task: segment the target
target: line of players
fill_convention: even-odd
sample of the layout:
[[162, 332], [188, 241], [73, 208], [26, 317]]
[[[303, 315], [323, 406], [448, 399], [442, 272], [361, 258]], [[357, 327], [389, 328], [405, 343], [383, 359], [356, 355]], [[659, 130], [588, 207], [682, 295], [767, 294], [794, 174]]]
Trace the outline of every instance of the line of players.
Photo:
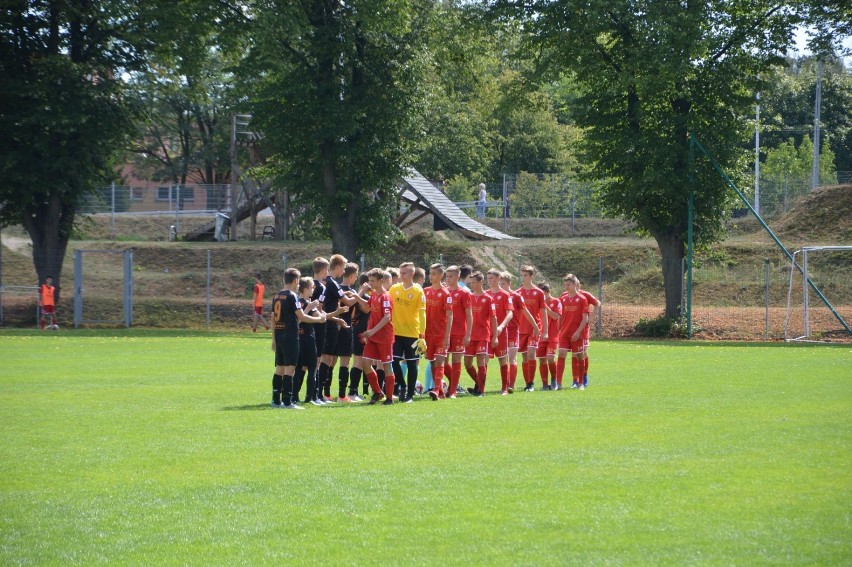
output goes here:
[[339, 361], [337, 403], [363, 402], [358, 390], [363, 377], [364, 396], [373, 391], [368, 403], [413, 402], [421, 353], [430, 363], [426, 375], [428, 394], [434, 400], [457, 397], [462, 363], [475, 385], [466, 391], [475, 396], [484, 395], [488, 360], [496, 357], [500, 365], [502, 396], [514, 393], [517, 376], [517, 353], [521, 353], [524, 391], [533, 391], [538, 359], [543, 390], [561, 390], [567, 355], [571, 353], [572, 388], [583, 389], [587, 386], [589, 325], [592, 311], [601, 304], [594, 296], [582, 290], [578, 279], [570, 273], [563, 278], [565, 292], [558, 297], [551, 296], [548, 284], [533, 285], [535, 270], [531, 265], [521, 268], [522, 287], [512, 291], [510, 273], [495, 270], [471, 273], [469, 267], [433, 265], [429, 267], [429, 286], [424, 287], [426, 271], [404, 262], [399, 268], [373, 269], [359, 276], [357, 265], [336, 254], [329, 261], [318, 257], [313, 264], [314, 278], [302, 277], [298, 270], [288, 268], [284, 277], [285, 287], [273, 297], [273, 347], [276, 369], [273, 379], [273, 407], [303, 409], [297, 403], [307, 375], [304, 403], [322, 405], [336, 402], [331, 396], [333, 369]]

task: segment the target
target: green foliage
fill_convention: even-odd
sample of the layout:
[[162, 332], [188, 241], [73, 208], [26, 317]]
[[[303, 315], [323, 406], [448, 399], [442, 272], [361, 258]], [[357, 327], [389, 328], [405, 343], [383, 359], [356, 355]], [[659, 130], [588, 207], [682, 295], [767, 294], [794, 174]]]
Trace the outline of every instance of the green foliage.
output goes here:
[[[813, 166], [813, 144], [810, 138], [805, 137], [797, 148], [792, 137], [776, 148], [767, 150], [766, 162], [761, 168], [761, 177], [773, 182], [780, 183], [790, 179], [802, 179], [809, 180], [812, 174]], [[832, 185], [837, 183], [837, 175], [834, 163], [834, 154], [827, 141], [820, 146], [820, 184]]]
[[635, 325], [636, 334], [640, 336], [652, 338], [668, 338], [672, 336], [676, 323], [674, 319], [661, 315], [652, 319], [640, 318], [639, 322]]
[[[588, 390], [503, 396], [493, 392], [501, 380], [496, 362], [490, 362], [486, 397], [378, 407], [354, 404], [289, 412], [268, 407], [272, 357], [268, 334], [106, 330], [68, 331], [55, 334], [1, 331], [0, 360], [5, 361], [0, 396], [3, 530], [0, 534], [0, 564], [110, 563], [145, 564], [490, 564], [573, 564], [638, 564], [754, 564], [843, 564], [852, 552], [844, 519], [849, 509], [849, 388], [849, 348], [726, 343], [674, 344], [645, 341], [595, 342]], [[443, 423], [457, 444], [416, 442], [411, 436], [433, 428]], [[583, 435], [550, 435], [546, 451], [529, 439], [552, 429], [555, 415], [567, 431], [582, 431]], [[400, 555], [399, 531], [376, 526], [416, 525], [417, 542]], [[387, 490], [386, 479], [406, 479], [415, 490]], [[507, 479], [525, 479], [523, 490], [507, 490]], [[518, 518], [524, 518], [524, 545], [517, 544]], [[602, 530], [605, 525], [607, 546], [595, 544]], [[469, 487], [447, 498], [447, 487]], [[554, 539], [555, 526], [573, 527]], [[476, 533], [475, 541], [459, 539], [459, 534]]]

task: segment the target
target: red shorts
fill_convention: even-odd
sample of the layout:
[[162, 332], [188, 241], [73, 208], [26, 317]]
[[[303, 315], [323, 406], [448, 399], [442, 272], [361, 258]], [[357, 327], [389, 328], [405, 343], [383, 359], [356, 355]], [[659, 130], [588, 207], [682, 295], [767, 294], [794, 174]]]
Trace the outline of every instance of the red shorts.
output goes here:
[[255, 306], [254, 309], [254, 313], [257, 315], [262, 315], [263, 313], [263, 307], [261, 306]]
[[576, 341], [571, 340], [571, 338], [560, 337], [559, 346], [559, 350], [569, 350], [573, 353], [585, 352], [588, 347], [588, 339], [582, 337]]
[[456, 354], [461, 354], [465, 353], [464, 339], [464, 335], [451, 335], [450, 338], [449, 353]]
[[494, 357], [499, 358], [507, 356], [508, 344], [508, 337], [505, 329], [498, 337], [498, 343], [496, 347], [492, 347], [492, 343], [488, 343], [489, 350], [489, 354]]
[[556, 354], [558, 347], [558, 341], [553, 341], [549, 340], [545, 342], [540, 342], [536, 352], [536, 358], [543, 358], [554, 355]]
[[436, 356], [440, 356], [447, 357], [447, 349], [444, 348], [444, 336], [434, 336], [426, 335], [425, 339], [427, 346], [424, 358], [430, 361], [434, 360]]
[[53, 305], [47, 306], [49, 305], [43, 305], [41, 308], [41, 313], [44, 314], [54, 314], [55, 312], [55, 306]]
[[470, 356], [474, 356], [482, 354], [488, 354], [488, 347], [491, 341], [485, 340], [471, 340], [465, 350], [465, 355]]
[[519, 342], [518, 347], [519, 351], [524, 352], [532, 348], [537, 349], [539, 344], [539, 337], [535, 336], [531, 334], [521, 334], [519, 338]]
[[369, 340], [364, 347], [362, 358], [377, 361], [381, 363], [388, 363], [392, 362], [393, 354], [393, 343], [379, 343]]
[[507, 348], [518, 348], [519, 342], [519, 329], [517, 326], [513, 328], [507, 327], [506, 331], [507, 335]]

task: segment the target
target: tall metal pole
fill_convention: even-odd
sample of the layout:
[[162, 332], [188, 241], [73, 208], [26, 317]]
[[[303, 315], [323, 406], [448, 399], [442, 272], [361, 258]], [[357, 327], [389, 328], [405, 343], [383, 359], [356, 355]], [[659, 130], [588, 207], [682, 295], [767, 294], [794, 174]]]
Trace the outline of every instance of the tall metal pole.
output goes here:
[[757, 96], [756, 114], [755, 133], [755, 164], [754, 169], [755, 173], [754, 188], [754, 208], [758, 215], [760, 214], [760, 130], [760, 94], [758, 91]]
[[596, 331], [599, 338], [602, 334], [602, 317], [603, 295], [603, 258], [602, 255], [599, 259], [598, 297], [601, 304], [596, 311], [597, 311], [597, 318]]
[[765, 291], [765, 339], [769, 340], [769, 319], [770, 297], [770, 261], [767, 257], [764, 262]]
[[687, 326], [687, 334], [688, 338], [692, 338], [692, 295], [693, 261], [693, 225], [694, 203], [694, 194], [695, 176], [694, 172], [695, 164], [695, 147], [696, 141], [694, 133], [690, 133], [690, 138], [689, 161], [689, 171], [688, 175], [689, 187], [688, 205], [687, 250], [687, 293], [686, 304]]
[[230, 213], [230, 220], [229, 241], [237, 241], [237, 223], [236, 212], [238, 199], [237, 190], [238, 181], [237, 168], [237, 155], [236, 138], [237, 116], [233, 113], [232, 118], [231, 145], [230, 149], [231, 157], [231, 185], [230, 190], [231, 194]]
[[180, 231], [180, 223], [179, 225], [181, 203], [180, 196], [180, 184], [176, 184], [176, 216], [175, 229], [178, 234]]
[[813, 163], [811, 189], [813, 192], [820, 184], [819, 174], [820, 144], [820, 123], [821, 101], [822, 69], [822, 59], [817, 59], [817, 76], [815, 100], [814, 132], [813, 137]]
[[115, 182], [111, 182], [111, 237], [114, 241], [116, 237], [115, 222]]
[[206, 293], [206, 327], [209, 331], [210, 326], [211, 312], [211, 250], [207, 249], [207, 270]]

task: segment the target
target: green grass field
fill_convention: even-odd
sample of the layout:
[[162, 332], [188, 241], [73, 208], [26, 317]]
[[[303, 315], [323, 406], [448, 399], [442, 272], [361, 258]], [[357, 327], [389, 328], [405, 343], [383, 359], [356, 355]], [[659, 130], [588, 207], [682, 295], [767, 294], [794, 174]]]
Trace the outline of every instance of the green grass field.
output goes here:
[[[534, 392], [392, 406], [311, 407], [298, 413], [268, 407], [272, 362], [268, 335], [64, 330], [59, 333], [0, 331], [0, 564], [132, 563], [219, 564], [615, 564], [619, 565], [748, 564], [852, 564], [852, 348], [698, 343], [594, 342], [588, 391]], [[499, 374], [493, 365], [488, 381], [499, 386]]]

